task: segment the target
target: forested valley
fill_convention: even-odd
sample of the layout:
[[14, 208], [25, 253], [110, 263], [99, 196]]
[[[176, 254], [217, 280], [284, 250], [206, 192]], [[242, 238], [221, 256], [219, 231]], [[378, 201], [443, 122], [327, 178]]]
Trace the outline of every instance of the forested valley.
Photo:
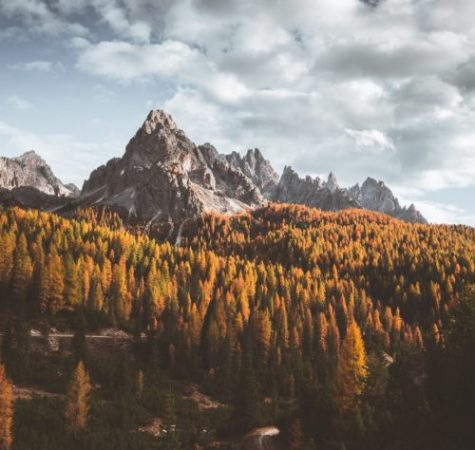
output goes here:
[[[378, 213], [359, 210], [324, 212], [302, 206], [273, 205], [233, 216], [211, 214], [188, 220], [181, 226], [179, 243], [156, 240], [137, 228], [125, 227], [118, 216], [105, 210], [87, 209], [70, 218], [33, 210], [0, 207], [0, 322], [2, 334], [0, 376], [0, 449], [176, 449], [235, 448], [240, 437], [257, 427], [273, 425], [281, 430], [275, 448], [289, 449], [348, 450], [474, 449], [475, 389], [470, 377], [475, 371], [475, 228], [464, 226], [409, 224]], [[102, 352], [93, 350], [85, 336], [106, 328], [120, 329], [132, 336], [127, 347]], [[73, 333], [69, 351], [52, 351], [32, 344], [31, 329], [39, 329], [45, 342], [53, 327]], [[202, 410], [180, 395], [192, 383], [218, 401], [219, 408]], [[52, 395], [13, 401], [12, 384], [39, 386]], [[136, 431], [159, 416], [162, 432], [156, 435]]]

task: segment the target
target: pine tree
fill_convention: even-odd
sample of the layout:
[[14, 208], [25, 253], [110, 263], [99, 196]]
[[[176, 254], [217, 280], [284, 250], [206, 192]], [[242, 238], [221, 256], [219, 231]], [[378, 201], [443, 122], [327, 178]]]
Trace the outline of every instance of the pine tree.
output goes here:
[[13, 390], [11, 382], [7, 378], [4, 365], [0, 363], [0, 450], [7, 450], [11, 449], [13, 441]]
[[65, 415], [68, 427], [73, 432], [83, 431], [86, 427], [89, 413], [89, 398], [91, 389], [92, 389], [89, 377], [85, 369], [84, 365], [81, 360], [78, 364], [74, 372], [67, 391], [66, 400], [66, 408]]
[[247, 354], [243, 356], [244, 360], [241, 369], [240, 376], [235, 395], [235, 404], [233, 418], [233, 422], [239, 431], [246, 432], [252, 428], [259, 425], [261, 421], [261, 401], [258, 383], [250, 355]]
[[347, 334], [341, 346], [337, 364], [335, 387], [335, 401], [338, 412], [342, 415], [349, 413], [356, 413], [359, 409], [361, 396], [364, 388], [367, 375], [366, 354], [364, 343], [361, 335], [361, 331], [354, 320], [348, 324]]

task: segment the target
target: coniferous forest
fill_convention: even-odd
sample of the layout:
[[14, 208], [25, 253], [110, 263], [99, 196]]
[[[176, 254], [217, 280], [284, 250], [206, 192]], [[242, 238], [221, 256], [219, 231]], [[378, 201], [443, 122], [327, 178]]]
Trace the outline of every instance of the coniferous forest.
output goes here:
[[[470, 376], [475, 372], [475, 233], [474, 227], [410, 224], [379, 214], [357, 209], [332, 213], [300, 206], [274, 205], [233, 216], [211, 214], [184, 222], [179, 245], [151, 237], [138, 228], [125, 227], [117, 215], [102, 209], [88, 209], [68, 218], [39, 211], [0, 207], [0, 319], [2, 331], [0, 377], [0, 449], [174, 449], [239, 448], [242, 437], [255, 427], [276, 426], [280, 432], [274, 448], [288, 449], [349, 450], [474, 449], [475, 388]], [[106, 327], [123, 332], [123, 346], [113, 340], [111, 347], [92, 346], [92, 338]], [[216, 408], [203, 408], [191, 400], [190, 386], [216, 401]], [[36, 387], [43, 395], [19, 396], [11, 385]], [[66, 348], [50, 349], [53, 335], [71, 335]], [[155, 434], [138, 431], [159, 418], [161, 432]]]

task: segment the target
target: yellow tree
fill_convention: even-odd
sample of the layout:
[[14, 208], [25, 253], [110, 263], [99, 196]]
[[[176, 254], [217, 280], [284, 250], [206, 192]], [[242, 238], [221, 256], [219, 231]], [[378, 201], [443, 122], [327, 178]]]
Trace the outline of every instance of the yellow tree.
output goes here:
[[341, 346], [337, 365], [335, 385], [336, 390], [335, 395], [336, 406], [340, 414], [354, 413], [359, 410], [360, 399], [363, 392], [368, 371], [367, 372], [366, 352], [360, 329], [354, 320], [348, 323], [347, 334]]
[[66, 409], [65, 413], [67, 424], [70, 430], [75, 432], [80, 431], [85, 429], [87, 424], [89, 409], [89, 399], [91, 388], [90, 379], [85, 369], [84, 364], [80, 360], [74, 372], [68, 388], [66, 399]]
[[0, 364], [0, 450], [7, 450], [11, 449], [13, 438], [12, 432], [13, 420], [13, 391], [11, 383], [6, 376], [4, 364]]

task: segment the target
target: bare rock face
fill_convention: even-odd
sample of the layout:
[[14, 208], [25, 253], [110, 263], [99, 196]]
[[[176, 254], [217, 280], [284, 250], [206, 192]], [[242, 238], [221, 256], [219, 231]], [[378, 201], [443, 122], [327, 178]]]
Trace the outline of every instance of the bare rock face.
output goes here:
[[266, 197], [270, 196], [277, 185], [280, 177], [275, 171], [269, 161], [265, 159], [259, 149], [249, 149], [243, 158], [237, 151], [225, 156], [230, 165], [241, 170], [243, 174], [247, 176], [260, 190]]
[[279, 183], [273, 193], [273, 200], [280, 202], [301, 204], [329, 211], [335, 211], [343, 209], [360, 207], [358, 203], [352, 199], [344, 189], [340, 189], [336, 180], [335, 176], [331, 173], [328, 178], [327, 182], [323, 182], [319, 177], [313, 178], [309, 176], [302, 178], [290, 167], [286, 167], [280, 180]]
[[330, 173], [326, 182], [317, 177], [313, 178], [309, 177], [302, 178], [294, 171], [290, 167], [286, 167], [280, 180], [272, 195], [272, 200], [280, 202], [302, 204], [324, 210], [334, 211], [351, 208], [358, 208], [381, 212], [402, 220], [413, 223], [428, 223], [422, 215], [412, 204], [409, 208], [401, 207], [398, 200], [383, 182], [368, 178], [360, 188], [358, 184], [348, 189], [340, 188], [334, 174]]
[[51, 169], [43, 159], [33, 151], [29, 151], [18, 157], [14, 158], [0, 157], [0, 188], [11, 190], [23, 187], [29, 187], [34, 188], [43, 193], [60, 197], [75, 197], [79, 194], [79, 190], [74, 184], [63, 184], [53, 173]]
[[386, 186], [384, 182], [368, 177], [360, 188], [358, 184], [348, 189], [348, 193], [364, 208], [369, 210], [382, 212], [391, 216], [413, 223], [425, 223], [427, 222], [420, 212], [415, 209], [414, 204], [409, 207], [401, 207], [399, 202], [390, 189]]
[[92, 172], [89, 178], [84, 184], [80, 199], [81, 204], [103, 204], [119, 209], [128, 217], [149, 221], [179, 221], [203, 212], [213, 212], [232, 213], [250, 209], [266, 203], [265, 199], [259, 189], [247, 175], [209, 144], [197, 146], [187, 138], [183, 131], [179, 129], [169, 114], [158, 110], [150, 112], [142, 126], [130, 141], [122, 158], [116, 158]]

